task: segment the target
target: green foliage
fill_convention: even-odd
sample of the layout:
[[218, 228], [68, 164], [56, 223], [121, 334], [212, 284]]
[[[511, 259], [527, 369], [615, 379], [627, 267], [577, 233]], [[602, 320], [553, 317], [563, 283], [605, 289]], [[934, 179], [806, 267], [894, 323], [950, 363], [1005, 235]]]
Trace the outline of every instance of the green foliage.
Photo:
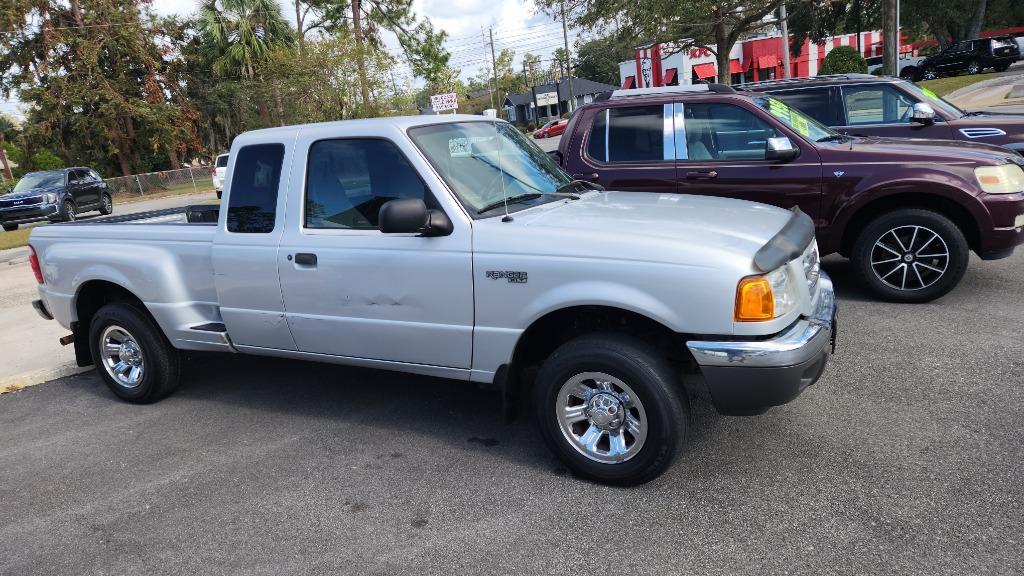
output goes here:
[[31, 156], [29, 167], [32, 170], [50, 170], [65, 167], [64, 161], [50, 150], [44, 149], [40, 149]]
[[273, 51], [280, 47], [291, 46], [294, 40], [293, 32], [281, 13], [280, 5], [274, 0], [204, 0], [200, 9], [199, 25], [214, 72], [223, 77], [239, 77], [249, 80], [256, 78], [262, 65], [269, 60]]
[[577, 77], [585, 78], [604, 83], [614, 85], [619, 85], [619, 62], [630, 60], [635, 56], [632, 45], [612, 35], [588, 41], [581, 44], [576, 48], [576, 61], [574, 65], [574, 72]]
[[832, 49], [828, 54], [818, 75], [853, 73], [867, 73], [867, 64], [865, 60], [854, 47], [846, 46], [840, 46]]

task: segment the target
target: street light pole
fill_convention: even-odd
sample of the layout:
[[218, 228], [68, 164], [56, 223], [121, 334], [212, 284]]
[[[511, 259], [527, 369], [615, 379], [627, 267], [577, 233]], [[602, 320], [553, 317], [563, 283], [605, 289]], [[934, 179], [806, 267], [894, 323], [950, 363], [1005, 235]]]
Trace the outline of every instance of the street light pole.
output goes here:
[[563, 36], [565, 55], [566, 60], [565, 65], [566, 73], [569, 79], [569, 95], [570, 99], [568, 108], [570, 113], [575, 109], [575, 101], [572, 78], [571, 61], [567, 36], [567, 28], [565, 12], [565, 5], [564, 0], [560, 2], [562, 20]]

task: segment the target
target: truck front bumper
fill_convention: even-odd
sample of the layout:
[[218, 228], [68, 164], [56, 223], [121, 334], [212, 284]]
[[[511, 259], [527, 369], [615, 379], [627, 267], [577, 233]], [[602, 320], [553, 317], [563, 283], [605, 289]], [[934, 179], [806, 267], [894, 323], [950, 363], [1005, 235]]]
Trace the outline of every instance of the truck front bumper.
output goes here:
[[759, 414], [771, 407], [787, 403], [795, 398], [808, 386], [816, 382], [823, 372], [835, 343], [837, 310], [832, 282], [822, 271], [814, 311], [810, 317], [802, 318], [781, 333], [764, 339], [747, 340], [688, 341], [687, 345], [702, 372], [716, 409], [722, 414], [737, 415]]

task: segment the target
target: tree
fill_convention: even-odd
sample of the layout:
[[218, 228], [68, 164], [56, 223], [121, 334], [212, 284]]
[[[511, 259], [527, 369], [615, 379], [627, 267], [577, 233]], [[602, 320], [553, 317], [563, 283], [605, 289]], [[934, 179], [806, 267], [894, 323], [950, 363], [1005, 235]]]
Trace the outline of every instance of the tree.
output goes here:
[[294, 0], [298, 47], [300, 52], [304, 52], [307, 35], [316, 30], [335, 32], [347, 27], [347, 2], [343, 0]]
[[[572, 4], [566, 3], [566, 9], [574, 27], [605, 32], [614, 25], [623, 39], [636, 46], [655, 42], [670, 43], [668, 50], [681, 50], [694, 46], [708, 46], [716, 56], [720, 83], [730, 83], [729, 54], [736, 41], [771, 24], [765, 19], [777, 9], [783, 0], [695, 0], [688, 2], [673, 0], [650, 0], [643, 2], [620, 2], [616, 0], [573, 0]], [[539, 6], [553, 16], [560, 14], [561, 0], [539, 0]]]
[[839, 46], [832, 49], [827, 55], [819, 73], [819, 75], [853, 73], [867, 73], [867, 63], [855, 47], [845, 46]]
[[573, 68], [577, 76], [612, 85], [618, 85], [620, 80], [619, 69], [619, 63], [634, 58], [634, 51], [631, 45], [613, 35], [609, 35], [591, 40], [578, 45], [576, 49], [576, 61]]
[[280, 7], [275, 0], [205, 0], [200, 9], [200, 27], [213, 54], [212, 63], [215, 72], [226, 77], [240, 77], [250, 80], [256, 78], [261, 65], [269, 60], [274, 48], [292, 45], [294, 38], [291, 28], [281, 13]]

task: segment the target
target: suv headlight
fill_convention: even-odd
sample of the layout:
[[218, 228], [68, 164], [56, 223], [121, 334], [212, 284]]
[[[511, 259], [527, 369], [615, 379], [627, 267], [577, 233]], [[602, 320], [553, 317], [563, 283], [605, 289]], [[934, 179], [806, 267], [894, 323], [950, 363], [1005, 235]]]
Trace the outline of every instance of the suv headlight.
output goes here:
[[1010, 194], [1024, 191], [1024, 169], [1015, 164], [1005, 164], [998, 166], [984, 166], [975, 168], [975, 175], [981, 189], [985, 192], [991, 194]]
[[795, 292], [795, 287], [789, 276], [788, 267], [784, 266], [767, 274], [744, 277], [737, 286], [734, 319], [739, 322], [749, 322], [768, 321], [786, 314], [795, 308], [797, 300]]
[[47, 193], [43, 195], [43, 204], [55, 204], [57, 201], [57, 194], [53, 193]]

